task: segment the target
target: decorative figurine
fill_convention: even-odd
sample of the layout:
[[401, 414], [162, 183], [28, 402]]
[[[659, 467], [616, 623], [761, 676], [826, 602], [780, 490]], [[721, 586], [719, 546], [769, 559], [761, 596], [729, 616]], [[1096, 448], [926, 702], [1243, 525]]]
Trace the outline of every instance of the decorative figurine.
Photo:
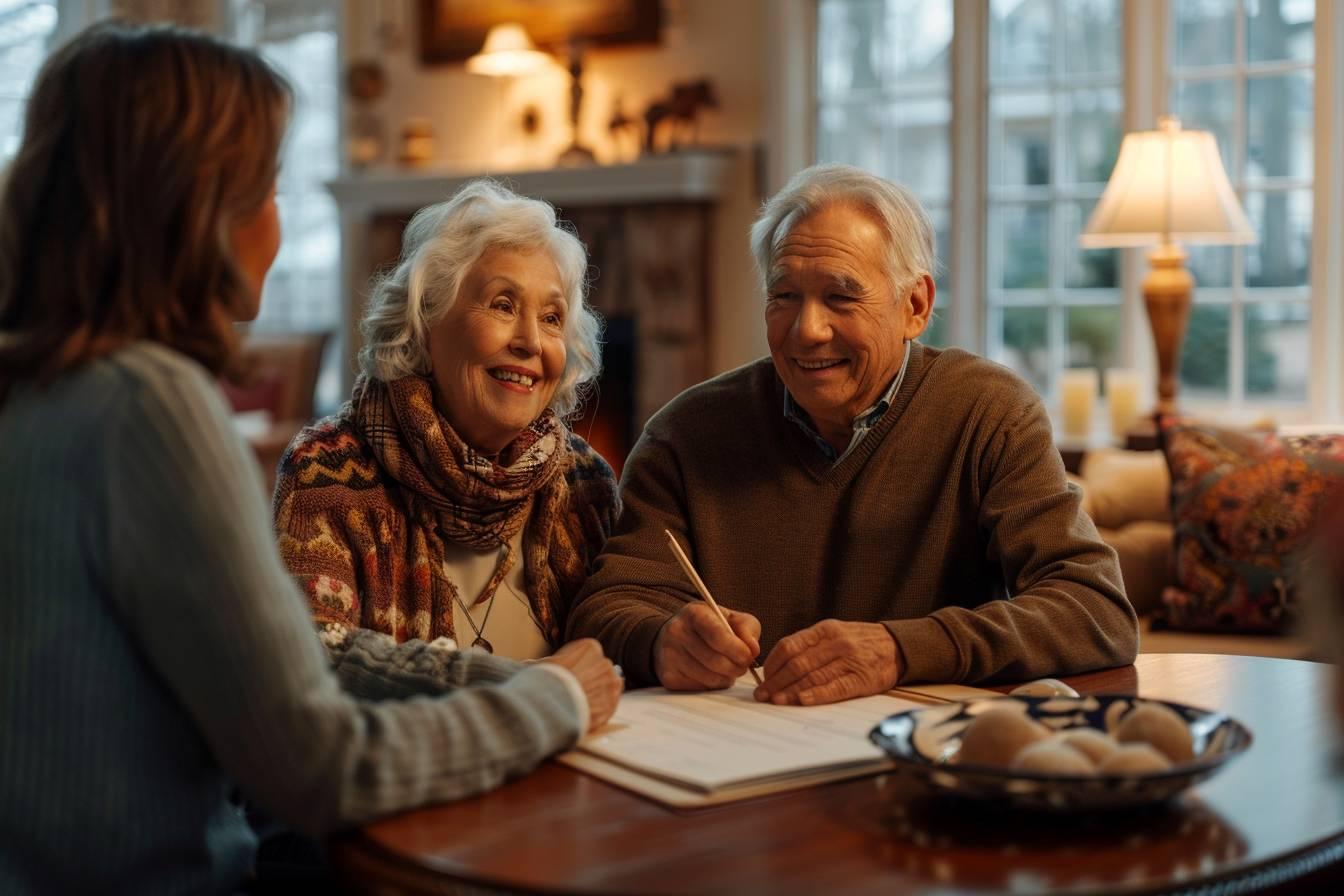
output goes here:
[[646, 127], [644, 151], [651, 154], [660, 151], [658, 133], [666, 124], [669, 133], [662, 151], [677, 151], [685, 145], [695, 145], [698, 141], [698, 118], [700, 110], [720, 108], [712, 82], [708, 79], [697, 80], [673, 84], [670, 97], [652, 102], [644, 113]]

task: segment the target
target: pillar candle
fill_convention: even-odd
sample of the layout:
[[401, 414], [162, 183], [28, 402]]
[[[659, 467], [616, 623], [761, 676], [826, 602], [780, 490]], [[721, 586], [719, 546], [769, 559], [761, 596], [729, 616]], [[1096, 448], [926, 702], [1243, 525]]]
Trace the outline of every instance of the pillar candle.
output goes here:
[[1094, 404], [1098, 393], [1098, 375], [1095, 368], [1076, 368], [1062, 371], [1060, 375], [1060, 394], [1063, 434], [1072, 438], [1085, 438], [1090, 434]]
[[1113, 368], [1107, 370], [1105, 377], [1106, 393], [1110, 414], [1111, 432], [1114, 439], [1122, 443], [1138, 418], [1139, 388], [1139, 379], [1138, 372], [1131, 369]]

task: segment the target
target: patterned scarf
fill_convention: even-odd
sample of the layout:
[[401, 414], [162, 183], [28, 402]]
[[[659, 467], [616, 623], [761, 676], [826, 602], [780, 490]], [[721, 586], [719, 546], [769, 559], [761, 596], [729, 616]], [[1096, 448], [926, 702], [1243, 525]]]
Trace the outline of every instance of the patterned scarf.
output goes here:
[[[556, 513], [566, 503], [567, 491], [564, 473], [572, 461], [566, 427], [550, 410], [545, 411], [494, 459], [481, 454], [465, 443], [435, 407], [433, 383], [425, 377], [407, 376], [387, 383], [360, 376], [352, 396], [355, 419], [383, 470], [401, 486], [412, 518], [441, 539], [481, 552], [503, 549], [501, 559], [489, 583], [470, 605], [476, 606], [490, 599], [516, 561], [510, 542], [530, 519], [533, 523], [524, 535], [525, 573], [532, 608], [548, 641], [557, 645], [562, 609], [555, 576], [547, 567]], [[443, 571], [443, 547], [432, 538], [431, 570]], [[441, 627], [451, 629], [451, 611]], [[456, 584], [448, 582], [453, 594], [457, 594]], [[438, 632], [455, 638], [454, 631]]]

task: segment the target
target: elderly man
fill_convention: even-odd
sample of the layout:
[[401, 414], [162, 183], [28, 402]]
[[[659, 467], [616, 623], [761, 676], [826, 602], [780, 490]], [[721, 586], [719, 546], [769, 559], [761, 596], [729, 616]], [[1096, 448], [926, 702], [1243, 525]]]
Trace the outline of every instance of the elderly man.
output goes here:
[[[752, 246], [766, 292], [765, 317], [770, 356], [690, 389], [651, 418], [624, 468], [622, 514], [571, 614], [568, 635], [597, 637], [633, 680], [686, 691], [728, 687], [765, 651], [765, 679], [755, 698], [776, 703], [816, 704], [880, 692], [901, 683], [1025, 679], [1130, 663], [1136, 654], [1137, 628], [1113, 551], [1102, 543], [1066, 479], [1041, 399], [1013, 372], [961, 350], [934, 350], [915, 341], [927, 326], [933, 305], [935, 256], [930, 220], [907, 190], [854, 168], [826, 164], [803, 171], [767, 204], [752, 230]], [[711, 592], [730, 612], [730, 632], [693, 590], [668, 549], [664, 528], [684, 545]]]

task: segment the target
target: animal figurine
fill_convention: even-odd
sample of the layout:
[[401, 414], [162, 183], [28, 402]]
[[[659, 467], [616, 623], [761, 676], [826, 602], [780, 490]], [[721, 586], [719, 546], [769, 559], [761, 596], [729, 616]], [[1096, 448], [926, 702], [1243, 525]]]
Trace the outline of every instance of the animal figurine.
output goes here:
[[673, 84], [670, 97], [656, 100], [649, 105], [644, 114], [646, 125], [644, 150], [647, 154], [657, 152], [659, 143], [658, 134], [665, 126], [669, 135], [664, 142], [666, 151], [676, 151], [684, 145], [692, 145], [698, 142], [699, 113], [702, 109], [719, 109], [716, 92], [710, 79], [697, 80]]

